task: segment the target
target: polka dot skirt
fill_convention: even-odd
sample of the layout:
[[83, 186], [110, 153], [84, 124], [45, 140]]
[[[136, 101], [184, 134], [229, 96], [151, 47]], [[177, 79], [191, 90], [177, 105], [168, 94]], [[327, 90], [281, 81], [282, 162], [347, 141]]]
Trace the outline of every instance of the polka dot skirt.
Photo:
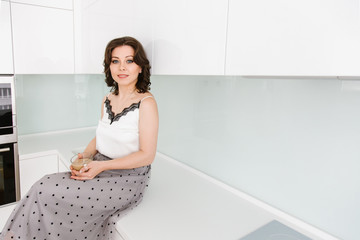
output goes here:
[[[119, 218], [139, 204], [143, 197], [143, 194], [150, 178], [151, 166], [146, 166], [138, 168], [123, 170], [114, 170], [102, 172], [98, 176], [91, 180], [82, 181], [70, 179], [70, 172], [59, 173], [47, 175], [34, 184], [29, 191], [17, 205], [8, 220], [0, 236], [0, 240], [17, 239], [25, 239], [23, 240], [36, 239], [46, 240], [57, 239], [75, 240], [86, 239], [113, 239], [113, 234], [115, 230], [115, 225]], [[103, 155], [97, 153], [95, 160], [101, 161], [110, 159]]]

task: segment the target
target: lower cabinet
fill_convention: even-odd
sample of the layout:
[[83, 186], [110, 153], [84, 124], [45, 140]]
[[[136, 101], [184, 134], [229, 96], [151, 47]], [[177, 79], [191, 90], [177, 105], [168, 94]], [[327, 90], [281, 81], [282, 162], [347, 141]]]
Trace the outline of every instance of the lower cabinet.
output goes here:
[[25, 195], [34, 183], [47, 174], [56, 173], [59, 171], [59, 165], [58, 158], [59, 158], [57, 154], [52, 154], [50, 155], [46, 155], [33, 157], [20, 156], [19, 167], [20, 165], [20, 184], [21, 198]]
[[[24, 197], [34, 183], [47, 174], [55, 173], [60, 172], [69, 171], [69, 167], [65, 162], [60, 159], [59, 155], [54, 153], [52, 154], [40, 154], [22, 155], [21, 154], [19, 164], [20, 168], [20, 185], [21, 197]], [[16, 203], [12, 203], [5, 206], [0, 206], [0, 231], [4, 226], [8, 218], [16, 205]]]
[[[58, 161], [58, 154], [45, 154], [43, 155], [39, 154], [35, 155], [31, 154], [32, 155], [24, 155], [20, 156], [19, 167], [20, 165], [20, 186], [21, 198], [25, 195], [34, 183], [47, 174], [54, 173], [58, 172], [59, 166], [60, 161]], [[1, 231], [12, 211], [16, 205], [16, 203], [12, 203], [14, 204], [9, 204], [5, 206], [0, 206], [0, 231]]]
[[58, 162], [58, 172], [65, 172], [69, 171], [70, 166], [70, 162], [62, 159], [63, 158], [59, 157]]

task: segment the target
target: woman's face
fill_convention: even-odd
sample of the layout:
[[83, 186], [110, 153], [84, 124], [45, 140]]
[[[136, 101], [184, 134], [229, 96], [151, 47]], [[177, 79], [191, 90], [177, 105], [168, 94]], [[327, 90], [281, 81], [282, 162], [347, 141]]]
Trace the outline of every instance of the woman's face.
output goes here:
[[110, 69], [112, 77], [118, 84], [120, 86], [124, 86], [135, 85], [138, 79], [138, 76], [141, 71], [141, 67], [135, 63], [133, 59], [134, 57], [134, 49], [129, 46], [125, 45], [121, 46], [115, 48], [112, 52], [112, 57], [110, 65]]

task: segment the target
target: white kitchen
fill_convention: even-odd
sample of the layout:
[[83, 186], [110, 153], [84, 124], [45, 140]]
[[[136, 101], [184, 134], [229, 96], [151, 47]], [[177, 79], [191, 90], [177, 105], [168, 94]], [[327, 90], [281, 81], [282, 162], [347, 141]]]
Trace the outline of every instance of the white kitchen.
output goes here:
[[[19, 199], [24, 196], [34, 183], [46, 174], [69, 171], [70, 159], [76, 152], [82, 151], [94, 136], [100, 116], [101, 102], [110, 89], [104, 83], [103, 62], [106, 43], [115, 38], [125, 36], [136, 37], [143, 45], [151, 64], [151, 91], [157, 101], [160, 120], [157, 153], [153, 164], [151, 181], [141, 204], [117, 222], [116, 240], [216, 239], [243, 240], [277, 239], [356, 240], [360, 238], [360, 173], [360, 0], [167, 0], [51, 0], [0, 0], [0, 103], [12, 111], [12, 138], [7, 137], [0, 131], [0, 230], [4, 225]], [[5, 168], [8, 149], [13, 152], [11, 170]], [[3, 197], [8, 185], [13, 187], [10, 198]], [[10, 174], [12, 183], [6, 185], [7, 178]], [[8, 128], [1, 123], [0, 130]]]

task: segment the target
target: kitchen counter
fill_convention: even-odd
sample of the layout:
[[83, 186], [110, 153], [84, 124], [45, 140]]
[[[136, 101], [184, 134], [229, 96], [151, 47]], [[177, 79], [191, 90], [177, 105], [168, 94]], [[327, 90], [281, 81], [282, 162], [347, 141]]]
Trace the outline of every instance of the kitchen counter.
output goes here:
[[[117, 229], [122, 237], [116, 240], [170, 240], [211, 240], [226, 239], [241, 240], [245, 237], [252, 240], [274, 239], [321, 240], [340, 240], [332, 236], [249, 195], [231, 187], [201, 172], [158, 152], [152, 167], [152, 175], [150, 183], [142, 203], [129, 214], [117, 222]], [[270, 235], [271, 230], [267, 229], [266, 233], [257, 230], [265, 226], [269, 226], [275, 223], [282, 223], [289, 231], [284, 231], [278, 224], [272, 229], [274, 234]], [[255, 235], [248, 234], [260, 233]]]
[[[119, 234], [116, 239], [123, 240], [156, 240], [168, 239], [177, 240], [186, 239], [190, 240], [213, 239], [240, 239], [255, 230], [275, 220], [315, 240], [336, 240], [338, 239], [298, 219], [293, 217], [217, 180], [161, 153], [157, 153], [156, 159], [152, 165], [152, 177], [143, 202], [130, 213], [118, 221], [116, 227]], [[81, 151], [95, 135], [96, 127], [86, 128], [55, 132], [19, 136], [19, 150], [20, 158], [41, 155], [45, 153], [57, 153], [64, 164], [69, 166], [69, 160], [76, 151]]]
[[69, 159], [73, 156], [75, 151], [82, 151], [92, 139], [95, 137], [96, 127], [88, 127], [90, 128], [85, 128], [69, 130], [54, 132], [41, 133], [37, 134], [21, 135], [18, 138], [18, 144], [20, 160], [24, 156], [35, 156], [41, 153], [47, 152], [52, 153], [56, 152], [60, 155], [60, 160], [67, 166], [70, 164]]

